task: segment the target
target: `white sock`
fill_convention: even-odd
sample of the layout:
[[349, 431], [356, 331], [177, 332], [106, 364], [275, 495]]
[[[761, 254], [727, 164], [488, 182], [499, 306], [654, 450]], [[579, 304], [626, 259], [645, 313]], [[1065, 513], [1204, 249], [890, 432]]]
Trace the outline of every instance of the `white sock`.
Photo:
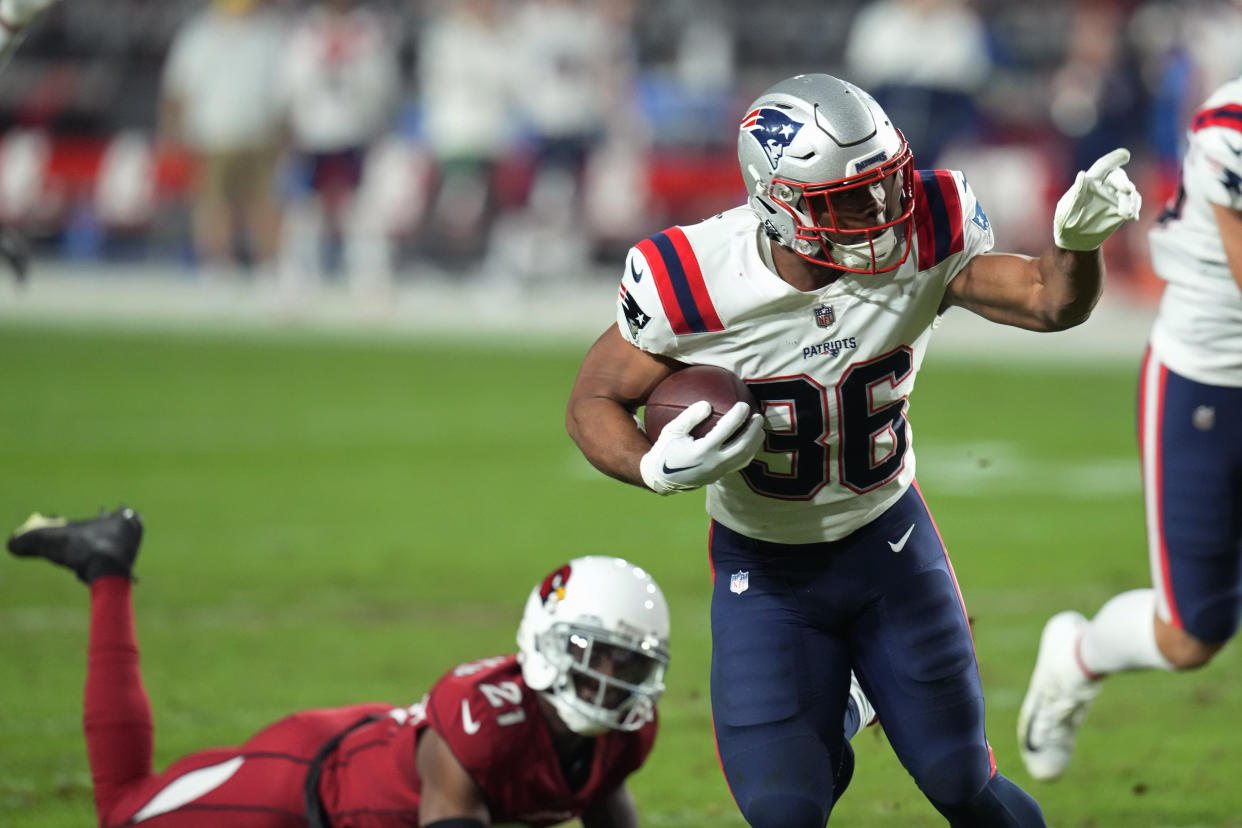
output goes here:
[[1156, 604], [1154, 590], [1149, 588], [1123, 592], [1108, 600], [1089, 622], [1080, 639], [1079, 656], [1081, 666], [1097, 677], [1125, 671], [1155, 669], [1170, 671], [1174, 668], [1160, 651], [1155, 640], [1154, 621]]

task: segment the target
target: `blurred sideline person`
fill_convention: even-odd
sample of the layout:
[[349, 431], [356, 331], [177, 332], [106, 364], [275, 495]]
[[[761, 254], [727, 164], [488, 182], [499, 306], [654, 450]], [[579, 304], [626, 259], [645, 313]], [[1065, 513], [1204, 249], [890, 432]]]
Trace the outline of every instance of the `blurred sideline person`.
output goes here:
[[[988, 80], [992, 65], [985, 22], [973, 3], [962, 0], [883, 0], [862, 5], [852, 22], [844, 60], [852, 78], [870, 91], [892, 119], [899, 124], [911, 145], [918, 148], [924, 165], [934, 166], [953, 142], [975, 140], [982, 120], [975, 100]], [[886, 43], [886, 49], [875, 49], [875, 43]], [[927, 49], [926, 43], [937, 43], [936, 49]]]
[[281, 281], [287, 299], [296, 302], [319, 282], [323, 272], [343, 272], [357, 294], [380, 296], [390, 292], [392, 267], [385, 231], [355, 206], [369, 150], [388, 132], [396, 110], [403, 79], [391, 23], [357, 0], [322, 0], [305, 11], [293, 27], [281, 67], [280, 90], [298, 175], [292, 185], [295, 190], [285, 210], [281, 249]]
[[1242, 77], [1215, 89], [1191, 120], [1179, 188], [1149, 233], [1153, 269], [1166, 283], [1140, 370], [1138, 414], [1148, 549], [1153, 588], [1126, 591], [1108, 600], [1090, 621], [1074, 610], [1053, 615], [1042, 631], [1036, 663], [1018, 722], [1018, 739], [1028, 772], [1041, 781], [1059, 778], [1070, 762], [1078, 731], [1107, 674], [1138, 670], [1185, 670], [1203, 667], [1236, 634], [1242, 614]]
[[478, 264], [488, 251], [494, 223], [501, 208], [496, 175], [499, 162], [512, 145], [516, 134], [512, 78], [514, 67], [509, 42], [509, 20], [504, 0], [442, 0], [430, 5], [428, 19], [418, 35], [418, 80], [425, 141], [435, 166], [435, 178], [420, 243], [424, 253], [436, 264], [456, 273]]
[[[744, 819], [756, 828], [822, 828], [849, 780], [850, 746], [836, 734], [854, 670], [896, 754], [927, 799], [954, 826], [1043, 826], [1039, 804], [998, 771], [985, 733], [984, 698], [969, 623], [946, 548], [915, 480], [915, 462], [906, 408], [932, 330], [950, 307], [961, 307], [994, 321], [1036, 331], [1060, 331], [1087, 320], [1099, 296], [1104, 274], [1100, 245], [1125, 221], [1138, 215], [1139, 199], [1122, 168], [1130, 153], [1118, 148], [1092, 165], [1057, 203], [1051, 245], [1039, 258], [994, 253], [991, 224], [960, 171], [915, 169], [909, 144], [869, 93], [832, 76], [809, 73], [769, 87], [747, 110], [736, 137], [750, 202], [694, 225], [671, 228], [633, 246], [622, 275], [616, 321], [587, 352], [567, 404], [567, 428], [587, 459], [605, 474], [664, 495], [706, 486], [713, 585], [711, 695], [718, 756]], [[653, 445], [633, 416], [659, 382], [689, 363], [718, 365], [741, 376], [762, 406], [757, 414], [740, 402], [700, 439], [688, 433], [711, 413], [708, 402], [696, 402], [668, 424]]]
[[591, 247], [584, 205], [587, 166], [606, 137], [608, 110], [614, 106], [628, 70], [626, 28], [614, 26], [601, 6], [605, 0], [518, 0], [510, 31], [513, 44], [512, 81], [516, 111], [530, 155], [531, 178], [522, 206], [508, 213], [497, 231], [502, 265], [488, 263], [492, 272], [524, 284], [576, 277], [589, 262]]
[[211, 0], [209, 5], [187, 20], [175, 35], [164, 66], [159, 138], [166, 145], [186, 148], [195, 158], [197, 166], [192, 208], [192, 231], [196, 264], [212, 276], [233, 276], [240, 263], [262, 276], [274, 265], [281, 217], [275, 190], [275, 171], [280, 149], [281, 110], [278, 101], [277, 81], [286, 32], [283, 20], [266, 6], [268, 0]]
[[669, 610], [659, 587], [647, 572], [617, 557], [578, 557], [549, 573], [530, 591], [517, 635], [519, 653], [465, 662], [445, 674], [418, 703], [403, 708], [377, 702], [295, 713], [259, 732], [241, 746], [206, 750], [179, 759], [161, 774], [152, 772], [153, 721], [141, 676], [131, 597], [132, 570], [144, 526], [134, 510], [123, 509], [79, 522], [34, 515], [8, 539], [8, 550], [21, 557], [41, 557], [70, 569], [90, 588], [90, 625], [84, 705], [84, 726], [99, 826], [146, 825], [185, 828], [245, 828], [422, 826], [426, 828], [483, 828], [497, 822], [547, 826], [579, 817], [586, 828], [633, 828], [639, 821], [625, 780], [647, 760], [657, 731], [656, 707], [668, 662]]
[[[58, 0], [0, 0], [0, 70], [7, 66], [13, 54], [23, 41], [30, 24]], [[29, 262], [29, 246], [23, 234], [12, 228], [0, 226], [0, 256], [10, 268], [19, 284], [26, 279]]]

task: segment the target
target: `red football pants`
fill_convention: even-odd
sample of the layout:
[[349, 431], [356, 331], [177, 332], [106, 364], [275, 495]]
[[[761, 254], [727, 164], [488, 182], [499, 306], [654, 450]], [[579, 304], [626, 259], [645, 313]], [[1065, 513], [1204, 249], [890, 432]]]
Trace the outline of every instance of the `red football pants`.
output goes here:
[[100, 577], [91, 585], [91, 617], [84, 705], [84, 729], [100, 828], [137, 824], [157, 828], [305, 828], [303, 787], [310, 761], [325, 742], [366, 714], [389, 711], [388, 704], [366, 704], [296, 713], [264, 729], [241, 746], [206, 750], [178, 759], [162, 774], [152, 774], [153, 728], [150, 705], [140, 674], [129, 579], [120, 577]]

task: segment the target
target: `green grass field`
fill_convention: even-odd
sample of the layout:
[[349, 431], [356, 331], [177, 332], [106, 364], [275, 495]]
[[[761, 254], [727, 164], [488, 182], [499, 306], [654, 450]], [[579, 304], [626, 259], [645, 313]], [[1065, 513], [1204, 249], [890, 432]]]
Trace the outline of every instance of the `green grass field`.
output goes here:
[[[373, 700], [410, 704], [445, 670], [461, 660], [510, 652], [527, 587], [565, 558], [587, 553], [622, 555], [653, 570], [673, 605], [673, 661], [656, 752], [631, 783], [647, 826], [742, 826], [716, 762], [709, 713], [706, 528], [701, 493], [662, 499], [604, 478], [582, 460], [562, 428], [563, 404], [587, 341], [540, 345], [495, 338], [472, 345], [286, 334], [244, 335], [97, 332], [7, 323], [0, 332], [0, 522], [13, 527], [35, 509], [80, 516], [125, 502], [142, 511], [147, 527], [136, 598], [144, 672], [157, 723], [157, 766], [195, 748], [234, 743], [292, 709]], [[1232, 648], [1197, 675], [1124, 675], [1110, 679], [1083, 733], [1070, 776], [1053, 785], [1032, 782], [1018, 760], [1014, 726], [1042, 624], [1052, 612], [1071, 606], [1090, 614], [1115, 591], [1147, 584], [1133, 411], [1134, 361], [1010, 367], [938, 355], [934, 343], [912, 404], [921, 484], [948, 545], [971, 613], [989, 706], [989, 733], [1000, 768], [1040, 799], [1051, 825], [1102, 828], [1242, 826], [1237, 722], [1242, 711], [1242, 666]], [[94, 824], [80, 725], [87, 594], [67, 572], [5, 556], [0, 561], [0, 826], [64, 828]], [[879, 727], [857, 738], [858, 769], [833, 826], [933, 826], [943, 824], [894, 759]]]

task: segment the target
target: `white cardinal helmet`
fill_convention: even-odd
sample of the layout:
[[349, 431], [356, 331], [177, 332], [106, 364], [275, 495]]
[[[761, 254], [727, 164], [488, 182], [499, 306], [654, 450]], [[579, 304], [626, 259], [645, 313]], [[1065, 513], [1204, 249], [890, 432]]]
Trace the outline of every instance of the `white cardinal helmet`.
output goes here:
[[857, 273], [880, 273], [896, 269], [909, 256], [913, 206], [913, 167], [910, 147], [879, 105], [865, 90], [827, 74], [804, 74], [777, 83], [754, 100], [740, 126], [737, 151], [751, 207], [763, 223], [769, 236], [811, 262]]
[[668, 662], [669, 610], [661, 589], [646, 571], [620, 558], [601, 556], [577, 557], [548, 575], [529, 595], [517, 636], [524, 682], [533, 690], [544, 692], [566, 725], [576, 733], [593, 737], [609, 729], [635, 731], [653, 718], [654, 706], [664, 689], [663, 678]]

